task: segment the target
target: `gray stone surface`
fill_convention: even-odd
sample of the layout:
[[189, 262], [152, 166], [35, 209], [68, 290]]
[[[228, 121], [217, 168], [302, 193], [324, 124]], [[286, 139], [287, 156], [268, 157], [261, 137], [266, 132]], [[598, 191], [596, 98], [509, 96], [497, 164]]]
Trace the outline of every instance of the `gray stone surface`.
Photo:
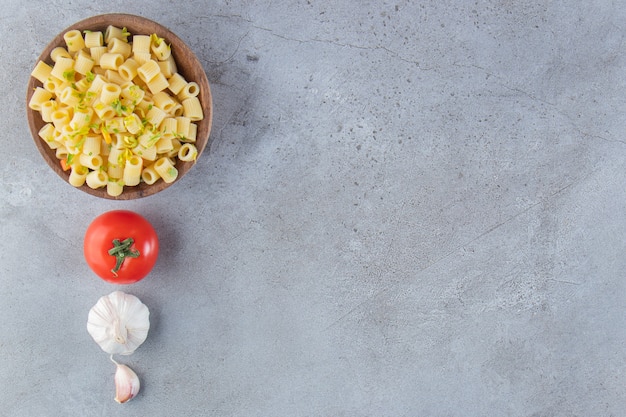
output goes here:
[[[9, 417], [68, 416], [623, 416], [626, 403], [626, 219], [626, 116], [626, 10], [617, 2], [511, 1], [214, 1], [7, 1], [0, 17], [0, 92], [6, 113], [0, 121], [3, 156], [0, 168], [0, 415]], [[37, 56], [53, 36], [75, 21], [109, 11], [143, 15], [169, 27], [192, 46], [207, 72], [216, 106], [211, 147], [182, 182], [158, 195], [131, 202], [100, 200], [71, 188], [50, 171], [34, 146], [25, 121], [25, 86]], [[82, 237], [89, 222], [104, 211], [121, 208], [137, 211], [154, 223], [163, 245], [160, 258], [151, 276], [122, 290], [139, 296], [151, 309], [152, 328], [147, 340], [131, 357], [120, 359], [135, 369], [144, 383], [140, 396], [123, 406], [113, 402], [113, 365], [85, 331], [87, 312], [98, 298], [118, 288], [97, 279], [82, 259]]]

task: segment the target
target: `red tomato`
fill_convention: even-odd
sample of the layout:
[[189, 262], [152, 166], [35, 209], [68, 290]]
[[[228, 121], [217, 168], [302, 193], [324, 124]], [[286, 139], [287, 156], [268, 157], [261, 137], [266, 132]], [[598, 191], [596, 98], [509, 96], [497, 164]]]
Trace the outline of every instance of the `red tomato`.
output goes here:
[[96, 274], [106, 281], [116, 284], [131, 284], [143, 279], [152, 269], [158, 257], [159, 245], [157, 234], [152, 226], [145, 218], [134, 212], [125, 210], [113, 210], [105, 213], [97, 217], [89, 226], [86, 232], [84, 242], [84, 255], [87, 263]]

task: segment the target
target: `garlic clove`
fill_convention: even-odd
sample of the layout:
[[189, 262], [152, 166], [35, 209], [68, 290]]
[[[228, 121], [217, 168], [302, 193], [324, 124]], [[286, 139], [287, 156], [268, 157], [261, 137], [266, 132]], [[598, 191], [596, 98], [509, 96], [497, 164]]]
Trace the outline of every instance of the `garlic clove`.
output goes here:
[[128, 402], [137, 395], [140, 389], [140, 382], [138, 377], [132, 369], [125, 365], [116, 363], [117, 369], [114, 377], [116, 390], [115, 401], [121, 404]]

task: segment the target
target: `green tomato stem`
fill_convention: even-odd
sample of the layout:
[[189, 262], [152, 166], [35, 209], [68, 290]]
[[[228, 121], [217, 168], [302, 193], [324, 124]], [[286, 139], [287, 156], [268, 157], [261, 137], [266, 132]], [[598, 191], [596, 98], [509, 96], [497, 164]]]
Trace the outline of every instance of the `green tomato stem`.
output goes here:
[[113, 247], [108, 250], [108, 254], [116, 257], [116, 266], [110, 271], [117, 277], [118, 275], [117, 273], [122, 266], [127, 257], [136, 258], [140, 256], [140, 252], [136, 249], [132, 248], [133, 242], [134, 244], [134, 239], [130, 237], [122, 241], [118, 239], [114, 239], [112, 243]]

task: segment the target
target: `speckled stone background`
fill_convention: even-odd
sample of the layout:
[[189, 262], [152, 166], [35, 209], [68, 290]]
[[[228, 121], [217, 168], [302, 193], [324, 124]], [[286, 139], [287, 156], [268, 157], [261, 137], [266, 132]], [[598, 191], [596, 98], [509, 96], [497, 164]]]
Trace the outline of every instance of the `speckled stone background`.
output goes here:
[[[619, 2], [513, 1], [197, 1], [7, 1], [0, 17], [0, 95], [3, 99], [0, 178], [0, 415], [9, 417], [72, 416], [568, 416], [623, 416], [626, 411], [626, 116], [626, 10]], [[216, 109], [210, 147], [182, 182], [155, 196], [130, 202], [103, 201], [72, 188], [53, 174], [35, 148], [25, 120], [25, 94], [30, 71], [49, 40], [69, 25], [88, 16], [111, 12], [135, 13], [163, 23], [189, 44], [205, 67]], [[137, 211], [153, 222], [163, 246], [157, 266], [147, 279], [122, 289], [141, 298], [150, 307], [152, 326], [147, 341], [132, 356], [119, 359], [137, 371], [143, 384], [141, 394], [125, 406], [114, 403], [113, 365], [86, 332], [87, 313], [99, 297], [119, 288], [98, 279], [82, 260], [82, 237], [91, 220], [105, 211], [122, 208]]]

